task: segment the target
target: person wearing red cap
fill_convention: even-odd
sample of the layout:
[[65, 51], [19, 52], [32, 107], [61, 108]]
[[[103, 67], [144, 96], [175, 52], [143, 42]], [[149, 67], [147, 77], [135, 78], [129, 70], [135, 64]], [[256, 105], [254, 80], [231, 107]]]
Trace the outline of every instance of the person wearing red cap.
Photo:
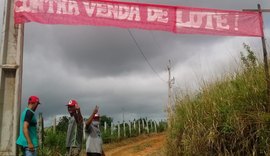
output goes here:
[[37, 132], [37, 121], [35, 115], [35, 111], [40, 103], [39, 98], [36, 96], [30, 96], [28, 100], [28, 107], [26, 107], [22, 113], [20, 121], [20, 131], [19, 136], [16, 142], [16, 144], [17, 144], [22, 147], [22, 149], [24, 156], [36, 156], [37, 154], [38, 141]]
[[86, 143], [86, 150], [87, 156], [105, 156], [105, 154], [102, 146], [103, 142], [101, 136], [101, 132], [99, 127], [100, 123], [100, 116], [98, 113], [98, 107], [96, 106], [93, 112], [89, 118], [85, 123], [85, 131], [87, 136]]
[[66, 155], [69, 156], [79, 156], [81, 150], [83, 137], [83, 118], [81, 114], [79, 105], [76, 100], [72, 99], [68, 102], [67, 106], [68, 112], [69, 112], [71, 117], [70, 116], [68, 127], [66, 139], [66, 145], [67, 151]]

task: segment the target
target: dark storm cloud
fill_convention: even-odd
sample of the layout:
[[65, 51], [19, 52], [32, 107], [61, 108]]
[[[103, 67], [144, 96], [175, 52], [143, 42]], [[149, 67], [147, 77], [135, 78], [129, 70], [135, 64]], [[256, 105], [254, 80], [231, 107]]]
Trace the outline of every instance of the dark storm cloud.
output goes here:
[[[153, 74], [140, 51], [139, 47], [143, 53], [151, 64], [156, 67], [158, 72], [164, 71], [168, 60], [174, 58], [175, 62], [186, 60], [193, 52], [187, 52], [190, 51], [194, 51], [193, 48], [199, 49], [197, 48], [188, 46], [195, 43], [198, 48], [200, 45], [212, 44], [227, 38], [221, 37], [213, 37], [197, 36], [195, 39], [194, 36], [182, 35], [178, 36], [174, 34], [166, 32], [152, 32], [141, 30], [131, 30], [132, 34], [139, 46], [138, 48], [135, 42], [129, 34], [127, 29], [123, 29], [102, 27], [75, 27], [55, 26], [42, 28], [42, 26], [34, 24], [29, 24], [26, 28], [26, 32], [30, 33], [26, 35], [26, 43], [31, 43], [35, 42], [35, 44], [26, 44], [26, 49], [30, 49], [29, 53], [37, 51], [30, 50], [38, 46], [45, 47], [38, 50], [43, 52], [44, 57], [49, 57], [52, 61], [56, 61], [60, 62], [70, 70], [75, 71], [74, 74], [81, 74], [90, 77], [121, 75], [132, 73], [136, 73]], [[38, 36], [42, 30], [47, 32], [42, 38], [32, 37], [33, 35]], [[173, 50], [177, 47], [177, 51]], [[50, 40], [47, 42], [44, 40]]]
[[[46, 118], [56, 114], [67, 114], [65, 105], [71, 97], [77, 99], [83, 109], [82, 111], [84, 115], [90, 114], [92, 108], [96, 105], [100, 106], [102, 114], [113, 115], [118, 114], [120, 109], [124, 108], [127, 112], [131, 112], [135, 114], [149, 114], [163, 111], [162, 107], [156, 107], [157, 103], [166, 97], [166, 85], [162, 85], [162, 88], [153, 86], [153, 84], [158, 84], [154, 78], [142, 78], [134, 76], [114, 78], [113, 77], [107, 78], [88, 79], [72, 73], [73, 71], [67, 70], [56, 62], [51, 62], [50, 66], [54, 68], [46, 68], [46, 62], [40, 62], [35, 59], [25, 58], [25, 67], [24, 80], [32, 80], [30, 81], [25, 81], [24, 86], [25, 90], [24, 97], [33, 94], [39, 95], [41, 100], [43, 103], [40, 108], [45, 116]], [[30, 64], [40, 64], [35, 68], [28, 71]], [[32, 58], [38, 58], [39, 54], [35, 54]], [[41, 73], [46, 73], [51, 74], [46, 76]], [[31, 75], [35, 72], [35, 76]], [[120, 83], [125, 80], [127, 82]]]
[[[114, 75], [128, 74], [133, 72], [140, 73], [149, 73], [150, 70], [139, 50], [136, 46], [128, 32], [127, 29], [100, 27], [60, 26], [52, 26], [46, 27], [29, 24], [27, 30], [31, 30], [29, 40], [35, 40], [36, 44], [44, 44], [43, 38], [51, 41], [46, 48], [47, 52], [54, 53], [56, 61], [62, 62], [67, 68], [72, 69], [78, 74], [92, 77]], [[135, 30], [131, 30], [139, 45], [145, 55], [154, 66], [157, 67], [157, 71], [162, 72], [166, 67], [166, 62], [173, 57], [175, 62], [186, 60], [193, 52], [186, 53], [189, 51], [194, 51], [195, 48], [188, 48], [195, 43], [198, 48], [202, 45], [212, 44], [227, 39], [223, 37], [214, 37], [194, 35], [177, 35], [166, 32]], [[222, 1], [207, 1], [193, 2], [187, 1], [167, 1], [168, 4], [173, 5], [184, 5], [202, 7], [212, 7], [226, 9], [241, 9], [241, 7], [252, 8], [258, 3], [253, 0], [251, 1], [245, 1], [245, 3], [236, 1], [230, 1], [230, 3]], [[38, 36], [39, 32], [46, 32], [45, 36], [41, 39], [36, 40], [32, 35]], [[56, 51], [49, 47], [56, 47], [56, 46], [61, 48]], [[178, 52], [171, 50], [171, 48], [177, 46]]]

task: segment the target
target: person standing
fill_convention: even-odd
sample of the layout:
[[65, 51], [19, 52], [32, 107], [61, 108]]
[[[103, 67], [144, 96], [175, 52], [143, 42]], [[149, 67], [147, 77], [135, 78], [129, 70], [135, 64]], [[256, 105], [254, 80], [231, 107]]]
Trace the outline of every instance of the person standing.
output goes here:
[[22, 149], [23, 153], [24, 156], [37, 156], [38, 141], [37, 132], [37, 121], [35, 115], [35, 111], [40, 103], [39, 98], [36, 96], [30, 96], [28, 100], [28, 105], [24, 110], [21, 115], [20, 124], [20, 129], [19, 136], [16, 142]]
[[79, 105], [76, 100], [72, 99], [68, 102], [67, 106], [68, 112], [69, 112], [71, 117], [70, 116], [68, 127], [66, 139], [66, 148], [67, 150], [66, 155], [69, 156], [79, 156], [81, 151], [83, 136], [83, 118], [81, 114]]
[[103, 142], [101, 137], [100, 124], [100, 116], [98, 113], [98, 107], [96, 106], [92, 114], [89, 118], [85, 123], [85, 132], [87, 137], [86, 140], [86, 150], [87, 156], [105, 156], [105, 154], [102, 146]]

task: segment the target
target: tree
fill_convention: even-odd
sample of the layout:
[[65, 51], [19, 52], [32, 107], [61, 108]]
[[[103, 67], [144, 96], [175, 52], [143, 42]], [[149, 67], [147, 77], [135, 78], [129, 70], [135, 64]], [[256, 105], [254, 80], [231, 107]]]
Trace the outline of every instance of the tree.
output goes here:
[[107, 117], [106, 115], [102, 115], [104, 116], [101, 116], [100, 121], [101, 125], [104, 125], [104, 121], [105, 122], [108, 124], [112, 122], [113, 122], [113, 118], [111, 117]]
[[254, 68], [258, 65], [258, 60], [254, 53], [251, 49], [250, 46], [244, 43], [243, 44], [245, 51], [246, 49], [247, 55], [246, 57], [243, 52], [240, 52], [241, 58], [241, 59], [243, 63], [247, 69]]
[[65, 132], [67, 131], [68, 127], [69, 117], [68, 116], [64, 116], [60, 118], [59, 122], [56, 127], [56, 131]]

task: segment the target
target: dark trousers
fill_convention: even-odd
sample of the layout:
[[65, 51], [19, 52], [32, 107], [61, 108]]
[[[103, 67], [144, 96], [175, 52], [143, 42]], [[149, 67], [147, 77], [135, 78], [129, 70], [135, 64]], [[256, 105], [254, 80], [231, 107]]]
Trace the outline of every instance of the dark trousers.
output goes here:
[[87, 156], [101, 156], [101, 154], [99, 153], [87, 153]]

